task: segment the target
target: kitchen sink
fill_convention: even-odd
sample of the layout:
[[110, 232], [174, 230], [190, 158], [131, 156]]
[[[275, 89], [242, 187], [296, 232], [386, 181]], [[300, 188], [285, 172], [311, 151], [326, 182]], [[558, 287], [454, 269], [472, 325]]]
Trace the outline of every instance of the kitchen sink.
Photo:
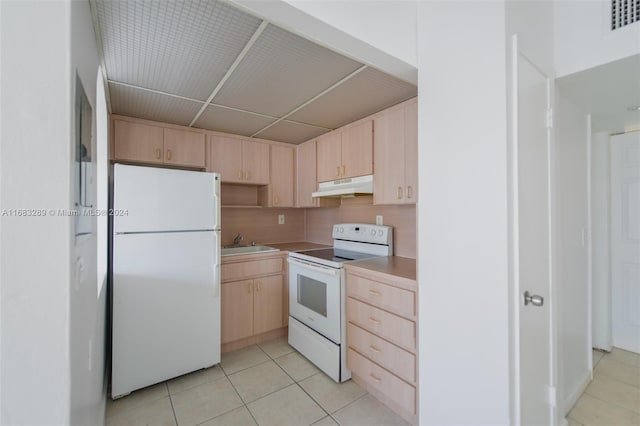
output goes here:
[[237, 255], [266, 252], [279, 251], [279, 249], [267, 246], [259, 245], [249, 246], [229, 247], [221, 249], [221, 256]]

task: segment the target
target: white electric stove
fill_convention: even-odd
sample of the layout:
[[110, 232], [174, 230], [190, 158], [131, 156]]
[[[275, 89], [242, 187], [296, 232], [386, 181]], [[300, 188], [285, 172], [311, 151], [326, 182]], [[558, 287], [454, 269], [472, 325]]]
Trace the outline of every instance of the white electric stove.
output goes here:
[[295, 348], [334, 380], [340, 382], [347, 380], [352, 376], [346, 366], [346, 321], [345, 308], [346, 304], [344, 264], [351, 261], [393, 255], [393, 232], [391, 227], [371, 224], [337, 224], [333, 226], [333, 248], [308, 250], [289, 253], [289, 344]]

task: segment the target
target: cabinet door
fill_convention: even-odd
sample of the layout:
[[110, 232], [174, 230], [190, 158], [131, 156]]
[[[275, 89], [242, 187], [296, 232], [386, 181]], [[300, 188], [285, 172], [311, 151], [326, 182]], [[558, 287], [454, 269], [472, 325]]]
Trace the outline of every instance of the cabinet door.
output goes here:
[[317, 190], [316, 163], [316, 141], [313, 140], [297, 146], [296, 151], [296, 207], [313, 207], [317, 206], [316, 199], [312, 198], [311, 194]]
[[365, 122], [347, 129], [342, 132], [342, 162], [341, 166], [342, 176], [346, 178], [373, 174], [373, 136], [372, 119]]
[[318, 182], [324, 182], [334, 180], [340, 178], [342, 172], [341, 167], [341, 136], [340, 132], [331, 132], [317, 140], [317, 178]]
[[179, 165], [184, 166], [201, 168], [205, 167], [205, 138], [204, 134], [200, 133], [175, 129], [164, 128], [164, 158], [166, 164]]
[[230, 182], [243, 183], [242, 162], [242, 140], [238, 139], [214, 135], [209, 135], [209, 145], [207, 171], [221, 173], [221, 182]]
[[418, 106], [417, 100], [405, 106], [405, 183], [406, 189], [405, 194], [407, 203], [416, 203], [418, 194]]
[[258, 334], [282, 327], [283, 312], [284, 284], [284, 275], [277, 275], [254, 279], [255, 292], [254, 295], [254, 334]]
[[271, 150], [270, 161], [271, 165], [270, 178], [270, 205], [274, 207], [294, 207], [294, 148], [277, 145], [271, 145]]
[[134, 162], [155, 163], [159, 164], [163, 163], [163, 128], [156, 126], [118, 120], [114, 120], [114, 159]]
[[404, 203], [406, 191], [405, 184], [405, 159], [404, 150], [405, 128], [405, 113], [404, 108], [398, 108], [378, 117], [374, 121], [374, 162], [375, 166], [374, 177], [374, 204], [397, 204]]
[[259, 184], [265, 185], [269, 184], [269, 145], [264, 143], [250, 141], [245, 139], [242, 143], [243, 166], [244, 176], [244, 183]]
[[221, 341], [223, 344], [251, 336], [253, 332], [253, 281], [248, 280], [221, 284]]

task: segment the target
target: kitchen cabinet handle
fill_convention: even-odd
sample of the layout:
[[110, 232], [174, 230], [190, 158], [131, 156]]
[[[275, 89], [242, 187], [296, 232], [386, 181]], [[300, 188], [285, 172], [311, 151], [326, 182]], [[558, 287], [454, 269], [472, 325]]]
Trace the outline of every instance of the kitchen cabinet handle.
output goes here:
[[168, 150], [167, 151], [167, 160], [171, 160], [172, 158], [172, 153], [170, 149]]
[[335, 167], [337, 168], [336, 177], [339, 177], [340, 175], [340, 166]]
[[369, 317], [368, 320], [372, 323], [378, 325], [382, 322], [381, 321], [371, 317]]
[[342, 165], [342, 176], [345, 176], [346, 174], [346, 166], [344, 165]]
[[407, 198], [410, 199], [413, 197], [413, 191], [412, 186], [408, 186], [407, 189]]
[[381, 296], [381, 293], [377, 291], [373, 290], [369, 290], [369, 294], [371, 294], [373, 296]]
[[239, 180], [243, 180], [243, 171], [240, 170], [238, 173], [238, 178]]
[[376, 353], [380, 353], [381, 351], [381, 350], [372, 345], [371, 346], [370, 344], [369, 349], [372, 351]]
[[402, 199], [403, 193], [402, 187], [400, 186], [398, 186], [397, 194], [397, 198], [400, 199]]
[[370, 376], [376, 383], [380, 383], [381, 382], [381, 378], [377, 377], [372, 373], [371, 372]]
[[161, 151], [158, 147], [155, 151], [156, 151], [156, 159], [160, 160], [161, 158]]

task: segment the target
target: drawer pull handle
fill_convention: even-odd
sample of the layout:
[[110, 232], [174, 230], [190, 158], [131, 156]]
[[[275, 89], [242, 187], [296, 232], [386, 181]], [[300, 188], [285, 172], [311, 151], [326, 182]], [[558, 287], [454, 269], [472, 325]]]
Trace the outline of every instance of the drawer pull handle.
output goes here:
[[378, 325], [382, 322], [374, 318], [370, 317], [368, 318], [371, 323]]
[[397, 199], [402, 199], [403, 195], [403, 190], [401, 186], [399, 186], [397, 190]]
[[413, 198], [413, 191], [412, 186], [408, 186], [407, 191], [407, 198], [409, 199]]
[[371, 294], [373, 296], [381, 296], [381, 293], [377, 291], [373, 290], [369, 290], [369, 294]]
[[159, 159], [157, 160], [161, 159], [161, 150], [159, 149], [157, 149], [155, 150], [156, 154], [156, 159]]
[[372, 372], [370, 375], [370, 376], [376, 383], [380, 383], [382, 381], [381, 378], [376, 377]]
[[372, 345], [371, 346], [370, 344], [369, 349], [372, 351], [376, 353], [380, 353], [381, 351], [381, 350]]
[[172, 158], [172, 154], [171, 150], [167, 150], [167, 160], [171, 160]]

